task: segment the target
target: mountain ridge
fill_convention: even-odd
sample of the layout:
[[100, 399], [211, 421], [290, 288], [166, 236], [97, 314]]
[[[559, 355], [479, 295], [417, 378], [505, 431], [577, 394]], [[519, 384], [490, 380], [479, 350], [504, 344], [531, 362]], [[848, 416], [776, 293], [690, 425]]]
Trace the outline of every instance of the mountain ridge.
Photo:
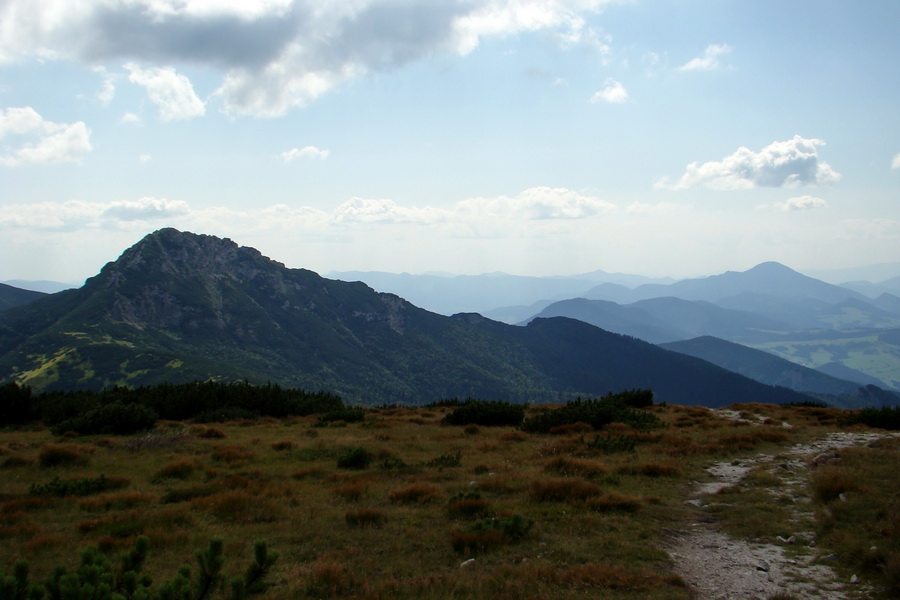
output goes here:
[[448, 397], [476, 396], [525, 402], [556, 401], [579, 395], [600, 395], [626, 387], [651, 387], [660, 399], [671, 403], [720, 405], [743, 401], [784, 402], [803, 400], [804, 396], [788, 390], [766, 386], [702, 361], [566, 318], [539, 319], [527, 327], [516, 327], [467, 313], [447, 317], [426, 311], [393, 294], [376, 292], [366, 285], [326, 279], [307, 269], [292, 269], [227, 239], [165, 229], [147, 235], [78, 289], [61, 292], [0, 313], [0, 376], [39, 388], [80, 387], [92, 388], [212, 379], [266, 381], [318, 391], [331, 391], [359, 403], [398, 402], [420, 404]]

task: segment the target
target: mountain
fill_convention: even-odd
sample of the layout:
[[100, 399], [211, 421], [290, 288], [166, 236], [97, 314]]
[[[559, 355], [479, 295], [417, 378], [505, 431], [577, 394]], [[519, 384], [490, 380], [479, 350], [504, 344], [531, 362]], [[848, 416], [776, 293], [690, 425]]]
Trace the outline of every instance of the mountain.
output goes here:
[[[461, 312], [476, 312], [485, 315], [508, 306], [530, 305], [542, 301], [549, 302], [583, 295], [588, 290], [602, 282], [612, 282], [634, 286], [652, 281], [672, 282], [668, 279], [653, 279], [636, 275], [603, 272], [599, 270], [578, 275], [545, 277], [519, 276], [502, 273], [489, 273], [478, 275], [421, 275], [358, 271], [333, 272], [328, 274], [329, 278], [345, 281], [361, 281], [378, 291], [396, 294], [422, 308], [445, 315], [450, 315]], [[513, 317], [497, 319], [506, 322], [519, 322], [537, 311], [523, 313], [519, 312]]]
[[469, 396], [533, 402], [559, 401], [577, 395], [600, 395], [626, 388], [652, 388], [660, 402], [716, 406], [738, 402], [791, 402], [807, 398], [792, 391], [763, 385], [701, 360], [567, 318], [537, 319], [523, 328], [464, 313], [449, 317], [428, 312], [393, 294], [376, 292], [364, 284], [330, 280], [304, 269], [292, 269], [226, 239], [165, 229], [147, 236], [78, 289], [64, 291], [0, 313], [0, 379], [13, 379], [38, 389], [93, 388], [213, 379], [244, 380], [339, 393], [349, 401], [364, 403], [401, 402], [419, 404], [444, 398]]
[[[729, 272], [704, 278], [683, 280], [669, 285], [647, 284], [636, 287], [629, 293], [627, 299], [631, 302], [652, 298], [669, 296], [689, 300], [701, 300], [716, 303], [725, 299], [746, 294], [753, 294], [783, 300], [806, 300], [811, 299], [827, 303], [837, 303], [850, 298], [865, 298], [862, 294], [809, 277], [776, 262], [764, 262], [744, 272]], [[588, 297], [618, 301], [626, 300], [621, 295], [622, 290], [616, 290], [619, 299], [607, 297], [604, 292], [609, 292], [609, 287], [599, 286], [588, 293]]]
[[78, 285], [46, 280], [8, 280], [1, 283], [23, 289], [46, 293], [54, 293], [68, 289], [79, 287]]
[[45, 295], [44, 293], [23, 289], [0, 283], [0, 310], [13, 307], [24, 305]]
[[638, 338], [653, 343], [682, 339], [689, 336], [683, 331], [655, 317], [646, 311], [633, 305], [625, 306], [609, 301], [576, 298], [553, 303], [522, 323], [526, 324], [537, 318], [566, 317], [579, 320], [591, 324], [608, 331]]
[[701, 358], [725, 368], [764, 383], [786, 387], [797, 391], [833, 395], [851, 395], [856, 393], [860, 385], [846, 380], [839, 379], [813, 369], [804, 367], [766, 352], [710, 336], [702, 337], [662, 344], [664, 348]]

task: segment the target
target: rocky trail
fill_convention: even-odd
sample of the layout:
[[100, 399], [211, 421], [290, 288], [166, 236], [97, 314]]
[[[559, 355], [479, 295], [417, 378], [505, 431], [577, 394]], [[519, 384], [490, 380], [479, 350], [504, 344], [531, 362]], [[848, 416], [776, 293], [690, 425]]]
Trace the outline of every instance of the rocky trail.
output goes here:
[[[804, 512], [813, 511], [803, 490], [812, 468], [835, 458], [834, 451], [844, 447], [867, 445], [885, 434], [838, 432], [809, 443], [795, 445], [775, 455], [762, 454], [748, 458], [714, 464], [707, 469], [713, 480], [694, 484], [688, 504], [697, 508], [692, 521], [682, 530], [669, 532], [668, 551], [675, 565], [675, 571], [688, 583], [697, 600], [722, 600], [786, 598], [828, 600], [852, 600], [873, 597], [871, 589], [855, 577], [841, 580], [833, 569], [821, 562], [821, 553], [815, 546], [815, 537], [812, 531], [797, 531], [786, 539], [750, 541], [735, 539], [722, 532], [705, 508], [719, 490], [739, 483], [751, 470], [762, 467], [777, 475], [798, 497], [794, 506], [796, 521], [800, 522]], [[725, 417], [740, 418], [725, 411], [719, 411]]]

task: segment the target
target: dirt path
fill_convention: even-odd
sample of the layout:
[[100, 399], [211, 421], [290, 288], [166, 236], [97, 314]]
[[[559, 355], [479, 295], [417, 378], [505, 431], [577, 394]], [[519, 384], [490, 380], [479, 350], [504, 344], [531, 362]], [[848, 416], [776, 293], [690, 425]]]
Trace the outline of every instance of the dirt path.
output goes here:
[[[697, 600], [768, 599], [780, 594], [798, 599], [847, 600], [871, 597], [871, 591], [863, 582], [839, 581], [835, 572], [827, 566], [813, 563], [817, 556], [812, 532], [797, 532], [787, 540], [779, 538], [778, 543], [757, 543], [734, 539], [720, 532], [703, 508], [708, 496], [737, 483], [752, 469], [762, 466], [769, 467], [781, 477], [787, 486], [796, 487], [804, 486], [809, 473], [809, 461], [817, 456], [826, 461], [829, 453], [843, 447], [867, 444], [883, 436], [879, 434], [842, 432], [830, 434], [814, 442], [796, 445], [774, 456], [762, 454], [752, 458], [715, 464], [707, 469], [714, 480], [695, 485], [688, 503], [698, 507], [695, 521], [684, 530], [670, 532], [668, 551], [675, 564], [675, 571], [689, 584]], [[790, 545], [801, 551], [788, 556], [785, 550]], [[797, 512], [804, 511], [804, 503], [797, 502]]]

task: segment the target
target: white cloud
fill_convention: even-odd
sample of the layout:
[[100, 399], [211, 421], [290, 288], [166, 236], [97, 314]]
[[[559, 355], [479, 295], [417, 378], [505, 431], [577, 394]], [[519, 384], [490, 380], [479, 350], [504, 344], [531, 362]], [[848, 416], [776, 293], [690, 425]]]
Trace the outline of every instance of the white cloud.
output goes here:
[[700, 57], [696, 57], [679, 67], [679, 71], [689, 71], [702, 70], [700, 71], [715, 70], [721, 66], [720, 58], [731, 52], [731, 47], [726, 44], [709, 44]]
[[308, 206], [290, 207], [282, 204], [264, 208], [241, 211], [220, 207], [193, 209], [186, 202], [151, 197], [105, 203], [77, 201], [0, 206], [0, 228], [29, 228], [39, 230], [73, 230], [81, 228], [119, 229], [134, 228], [160, 221], [197, 231], [217, 230], [224, 227], [257, 231], [294, 229], [300, 231], [314, 231], [322, 235], [334, 235], [349, 228], [379, 225], [443, 226], [454, 235], [462, 230], [471, 236], [480, 231], [493, 231], [507, 236], [511, 233], [507, 226], [512, 223], [564, 221], [583, 219], [613, 211], [615, 206], [598, 198], [562, 188], [534, 187], [513, 196], [465, 199], [448, 207], [400, 205], [389, 199], [352, 198], [327, 212]]
[[592, 103], [604, 102], [611, 103], [625, 103], [628, 99], [628, 94], [624, 87], [621, 83], [610, 78], [605, 81], [605, 88], [594, 93], [591, 99]]
[[891, 167], [893, 169], [900, 169], [900, 153], [899, 153], [894, 156], [892, 160]]
[[136, 114], [128, 112], [125, 112], [120, 119], [120, 122], [124, 124], [140, 123], [141, 121], [140, 117]]
[[190, 81], [186, 76], [176, 73], [173, 67], [143, 69], [132, 63], [127, 63], [124, 67], [130, 71], [129, 80], [145, 88], [151, 101], [158, 106], [160, 119], [164, 121], [187, 119], [205, 115], [205, 104], [196, 96]]
[[107, 208], [102, 211], [101, 217], [124, 221], [151, 220], [181, 216], [189, 213], [189, 207], [187, 203], [182, 201], [173, 201], [151, 197], [143, 197], [136, 201], [120, 201], [111, 203]]
[[785, 212], [789, 212], [822, 208], [827, 206], [826, 200], [810, 195], [804, 195], [797, 197], [792, 197], [781, 203], [776, 204], [777, 208]]
[[610, 203], [593, 196], [586, 196], [569, 189], [540, 186], [527, 189], [516, 196], [501, 196], [493, 198], [477, 198], [465, 200], [456, 205], [455, 212], [458, 218], [477, 221], [481, 219], [525, 220], [574, 219], [584, 218], [614, 210], [614, 205]]
[[743, 146], [722, 160], [700, 164], [695, 162], [688, 165], [686, 171], [677, 182], [671, 183], [666, 179], [659, 181], [655, 187], [676, 190], [700, 186], [719, 190], [748, 189], [759, 187], [794, 187], [806, 185], [820, 185], [834, 183], [842, 177], [829, 164], [819, 159], [818, 148], [825, 145], [824, 141], [817, 139], [807, 139], [796, 135], [790, 140], [772, 143], [756, 153]]
[[0, 61], [33, 56], [74, 59], [93, 65], [127, 60], [159, 68], [132, 72], [132, 79], [152, 79], [165, 120], [202, 115], [202, 103], [168, 65], [191, 63], [222, 71], [224, 77], [216, 93], [227, 113], [236, 115], [277, 116], [312, 101], [347, 80], [373, 72], [392, 69], [442, 53], [469, 54], [485, 39], [542, 31], [557, 34], [563, 46], [589, 46], [605, 56], [609, 40], [590, 27], [585, 19], [613, 0], [447, 0], [439, 3], [422, 0], [357, 0], [337, 2], [315, 2], [308, 0], [215, 1], [211, 0], [107, 0], [95, 2], [66, 2], [62, 0], [7, 0], [0, 5]]
[[97, 94], [97, 98], [102, 106], [108, 106], [115, 97], [116, 89], [113, 75], [109, 74], [105, 68], [101, 66], [97, 66], [92, 69], [103, 77], [102, 89]]
[[293, 148], [288, 151], [282, 152], [281, 156], [284, 162], [287, 163], [299, 158], [310, 159], [324, 159], [328, 157], [330, 153], [330, 151], [326, 149], [321, 149], [315, 146], [306, 146], [302, 148]]
[[149, 154], [141, 154], [138, 159], [140, 165], [148, 164], [152, 160], [152, 156]]
[[69, 124], [46, 121], [32, 107], [14, 107], [0, 111], [0, 141], [7, 137], [20, 138], [16, 148], [3, 147], [0, 156], [0, 166], [15, 167], [31, 164], [45, 164], [63, 162], [79, 163], [87, 153], [91, 151], [90, 131], [82, 120]]

